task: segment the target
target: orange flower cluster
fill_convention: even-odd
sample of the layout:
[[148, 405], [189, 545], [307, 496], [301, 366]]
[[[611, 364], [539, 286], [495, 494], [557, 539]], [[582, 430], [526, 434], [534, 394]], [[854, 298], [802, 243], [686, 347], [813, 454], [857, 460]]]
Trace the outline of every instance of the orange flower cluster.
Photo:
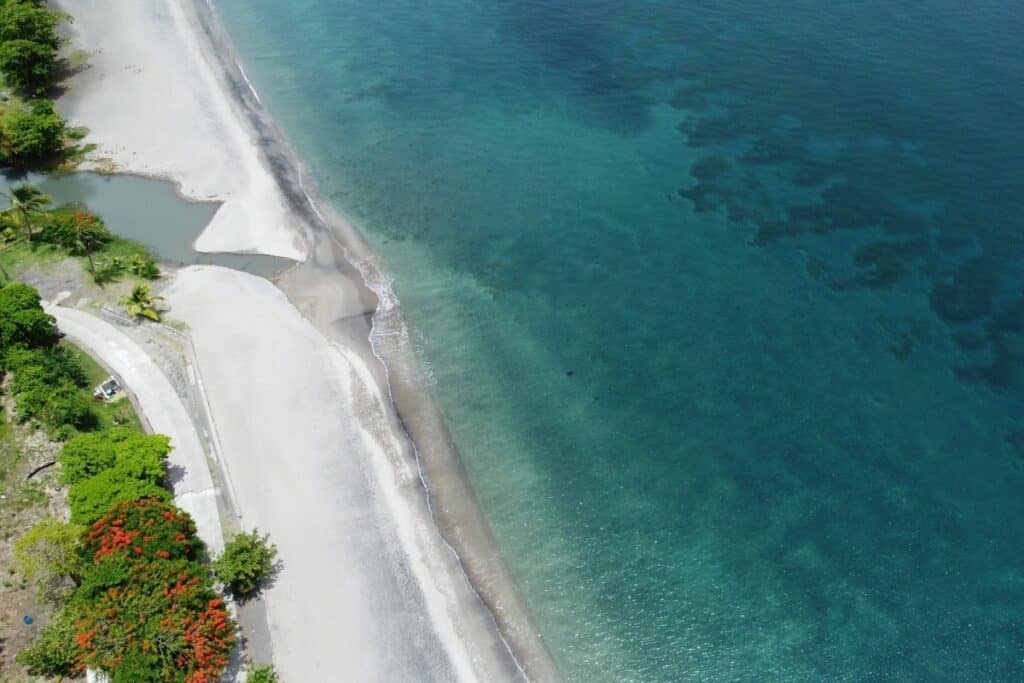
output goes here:
[[210, 600], [206, 609], [194, 618], [187, 618], [184, 639], [191, 649], [191, 660], [196, 663], [186, 683], [210, 683], [219, 679], [221, 673], [228, 662], [228, 654], [234, 641], [233, 626], [227, 615], [220, 597]]
[[196, 557], [200, 542], [195, 537], [195, 525], [189, 516], [177, 509], [156, 499], [148, 498], [135, 501], [118, 503], [105, 515], [94, 523], [84, 539], [84, 549], [97, 565], [106, 558], [125, 552], [129, 552], [149, 558], [175, 559]]

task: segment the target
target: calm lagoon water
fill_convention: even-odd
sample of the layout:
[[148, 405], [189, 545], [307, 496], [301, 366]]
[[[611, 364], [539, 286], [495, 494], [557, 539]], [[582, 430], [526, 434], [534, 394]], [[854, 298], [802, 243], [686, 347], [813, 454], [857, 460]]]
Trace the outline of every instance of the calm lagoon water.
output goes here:
[[573, 681], [780, 680], [1020, 680], [1024, 675], [1024, 86], [1024, 14], [1010, 2], [930, 0], [668, 2], [664, 0], [393, 0], [215, 0], [248, 73], [332, 202], [360, 225], [391, 276], [437, 396], [493, 530], [560, 666]]
[[0, 185], [3, 189], [23, 181], [32, 182], [53, 200], [54, 205], [79, 204], [102, 217], [108, 228], [118, 235], [145, 244], [163, 262], [171, 265], [214, 264], [267, 276], [278, 273], [293, 262], [285, 259], [255, 254], [206, 254], [194, 251], [193, 244], [218, 209], [217, 202], [192, 202], [182, 199], [170, 182], [129, 175], [106, 175], [88, 172], [49, 176], [33, 174], [28, 178], [0, 177]]

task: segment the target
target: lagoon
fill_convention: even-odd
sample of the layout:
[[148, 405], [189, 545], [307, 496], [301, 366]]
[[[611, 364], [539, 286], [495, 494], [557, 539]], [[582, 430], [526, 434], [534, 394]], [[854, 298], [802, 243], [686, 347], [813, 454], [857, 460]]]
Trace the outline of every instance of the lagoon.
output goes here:
[[0, 180], [0, 190], [23, 181], [32, 182], [53, 199], [55, 206], [70, 204], [80, 205], [103, 218], [108, 228], [117, 235], [139, 242], [151, 250], [162, 263], [175, 266], [198, 264], [213, 264], [270, 277], [287, 268], [292, 262], [286, 259], [255, 254], [208, 254], [194, 251], [193, 244], [219, 208], [219, 202], [190, 202], [178, 194], [173, 184], [167, 181], [122, 174], [102, 174], [90, 172], [50, 175], [32, 174], [23, 179], [12, 176]]

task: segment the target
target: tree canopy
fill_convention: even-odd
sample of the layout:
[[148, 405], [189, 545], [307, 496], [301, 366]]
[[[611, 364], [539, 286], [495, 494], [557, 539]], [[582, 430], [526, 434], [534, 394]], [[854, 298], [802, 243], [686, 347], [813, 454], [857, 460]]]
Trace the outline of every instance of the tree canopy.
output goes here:
[[56, 50], [60, 45], [60, 40], [56, 33], [56, 27], [60, 21], [62, 15], [47, 10], [39, 4], [22, 1], [8, 1], [0, 5], [0, 43], [20, 39], [27, 40], [46, 45]]
[[52, 87], [57, 65], [57, 54], [61, 41], [56, 32], [56, 26], [67, 16], [61, 13], [49, 11], [39, 3], [22, 0], [7, 0], [0, 5], [0, 71], [8, 85], [25, 94], [33, 96]]
[[80, 434], [68, 441], [58, 457], [61, 467], [61, 483], [72, 485], [114, 467], [121, 468], [122, 472], [136, 479], [159, 482], [165, 474], [165, 461], [171, 450], [169, 437], [157, 434], [146, 435], [127, 428], [116, 427], [105, 432]]
[[[66, 130], [66, 122], [48, 99], [34, 100], [29, 106], [11, 107], [7, 113], [3, 128], [4, 134], [4, 146], [9, 161], [21, 164], [40, 161], [63, 150]], [[8, 44], [0, 44], [0, 70], [3, 69], [4, 49]]]
[[34, 288], [20, 283], [12, 282], [0, 288], [0, 352], [16, 346], [45, 347], [54, 344], [57, 340], [57, 335], [54, 318], [43, 311], [39, 294]]
[[163, 501], [170, 500], [170, 495], [167, 490], [152, 480], [134, 478], [130, 473], [115, 465], [90, 478], [79, 481], [70, 488], [68, 495], [68, 501], [71, 508], [71, 521], [77, 524], [90, 524], [99, 518], [114, 504], [121, 501], [132, 501], [144, 498], [153, 498]]

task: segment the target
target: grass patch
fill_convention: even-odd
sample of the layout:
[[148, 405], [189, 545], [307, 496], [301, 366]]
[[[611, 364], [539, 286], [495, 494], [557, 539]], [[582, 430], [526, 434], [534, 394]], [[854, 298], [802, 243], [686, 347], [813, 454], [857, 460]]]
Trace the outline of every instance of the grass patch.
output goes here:
[[42, 270], [48, 269], [68, 257], [66, 250], [51, 244], [33, 242], [30, 246], [22, 237], [14, 240], [0, 243], [0, 266], [10, 279], [14, 279], [15, 275], [32, 266], [38, 267]]
[[[6, 240], [0, 240], [0, 278], [7, 280], [16, 279], [19, 274], [33, 267], [45, 272], [51, 269], [66, 259], [73, 259], [81, 265], [83, 272], [89, 276], [90, 270], [88, 257], [71, 255], [67, 249], [56, 244], [42, 241], [37, 236], [30, 244], [21, 231], [10, 231]], [[154, 262], [154, 258], [147, 248], [138, 242], [115, 235], [104, 246], [93, 254], [93, 261], [97, 270], [99, 284], [125, 280], [137, 283], [151, 282], [150, 278], [144, 277], [133, 272], [133, 264], [142, 261]]]
[[[131, 402], [123, 392], [118, 393], [119, 399], [109, 402], [94, 402], [94, 409], [99, 419], [99, 429], [104, 430], [117, 426], [126, 427], [140, 432], [144, 431], [140, 420]], [[87, 386], [83, 391], [91, 397], [94, 388], [109, 377], [110, 373], [98, 363], [87, 353], [70, 342], [63, 341], [59, 344], [66, 348], [74, 356], [85, 372], [88, 382]]]

